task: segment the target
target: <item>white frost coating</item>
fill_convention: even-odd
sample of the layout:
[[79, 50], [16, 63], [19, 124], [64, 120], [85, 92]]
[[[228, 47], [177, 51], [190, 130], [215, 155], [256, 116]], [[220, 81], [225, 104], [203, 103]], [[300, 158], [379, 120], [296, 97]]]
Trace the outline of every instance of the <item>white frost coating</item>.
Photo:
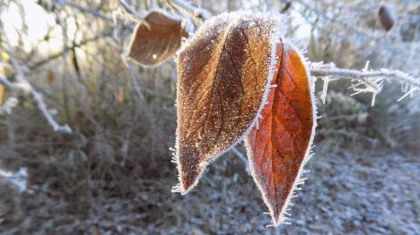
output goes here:
[[[420, 79], [417, 79], [399, 70], [391, 70], [382, 68], [377, 71], [367, 69], [368, 65], [360, 71], [356, 70], [337, 68], [334, 63], [325, 64], [321, 63], [310, 63], [310, 71], [312, 76], [324, 79], [324, 83], [326, 80], [331, 81], [342, 79], [351, 79], [357, 81], [357, 83], [349, 87], [355, 91], [351, 96], [361, 93], [369, 92], [373, 93], [372, 106], [373, 106], [376, 96], [382, 89], [385, 80], [392, 80], [399, 81], [403, 88], [402, 92], [406, 93], [397, 101], [401, 100], [409, 95], [412, 96], [416, 91], [420, 91]], [[326, 95], [324, 92], [323, 99]], [[323, 85], [328, 86], [328, 83]], [[326, 91], [325, 86], [323, 91]]]
[[[230, 150], [245, 138], [253, 127], [254, 125], [258, 124], [258, 117], [267, 102], [267, 98], [271, 87], [270, 81], [273, 76], [276, 69], [276, 64], [278, 59], [276, 55], [276, 46], [278, 39], [283, 38], [286, 31], [285, 19], [283, 15], [248, 11], [238, 11], [240, 12], [223, 13], [210, 19], [203, 25], [199, 29], [196, 34], [197, 35], [204, 34], [210, 28], [220, 23], [226, 21], [225, 18], [229, 18], [228, 22], [231, 24], [240, 20], [253, 19], [257, 18], [271, 20], [276, 23], [274, 28], [273, 26], [272, 36], [270, 40], [271, 48], [270, 61], [268, 70], [269, 72], [263, 97], [259, 108], [255, 117], [245, 132], [229, 147], [219, 153], [210, 160], [206, 162], [206, 164], [202, 165], [200, 173], [194, 183], [187, 189], [183, 191], [183, 187], [181, 177], [181, 165], [179, 157], [179, 127], [177, 127], [176, 134], [176, 144], [175, 142], [176, 155], [175, 159], [177, 163], [178, 177], [180, 183], [172, 188], [172, 193], [178, 192], [182, 195], [185, 195], [198, 184], [199, 180], [204, 172], [207, 166], [217, 159], [219, 157]], [[197, 39], [196, 37], [191, 37], [181, 48], [177, 53], [177, 58], [179, 58], [179, 52], [182, 51]], [[177, 87], [179, 87], [180, 79], [177, 79]], [[177, 120], [178, 124], [179, 120]]]
[[14, 107], [15, 108], [17, 106], [18, 102], [19, 102], [17, 98], [13, 97], [9, 97], [4, 104], [0, 105], [0, 114], [4, 114], [2, 113], [4, 112], [8, 114], [11, 114]]
[[291, 210], [291, 206], [293, 206], [293, 203], [291, 203], [291, 199], [298, 196], [295, 191], [303, 189], [297, 186], [303, 185], [306, 178], [302, 178], [303, 174], [304, 174], [310, 171], [304, 170], [304, 167], [313, 155], [312, 149], [313, 147], [313, 140], [315, 135], [315, 131], [317, 124], [317, 112], [315, 90], [315, 83], [312, 79], [308, 65], [307, 58], [303, 56], [302, 50], [298, 48], [289, 40], [282, 38], [284, 48], [285, 47], [289, 47], [296, 51], [300, 58], [305, 68], [306, 73], [308, 78], [308, 83], [310, 90], [310, 94], [312, 99], [313, 119], [313, 125], [310, 139], [308, 143], [308, 147], [306, 151], [305, 156], [299, 169], [298, 173], [291, 189], [282, 208], [278, 218], [274, 218], [274, 210], [271, 206], [272, 204], [264, 194], [263, 188], [258, 182], [258, 176], [254, 170], [254, 166], [253, 155], [248, 139], [246, 137], [245, 141], [247, 152], [249, 159], [251, 174], [258, 188], [262, 195], [263, 199], [265, 203], [269, 208], [269, 212], [273, 222], [273, 224], [266, 227], [272, 226], [276, 227], [282, 224], [291, 224], [290, 219], [291, 214], [286, 211]]
[[21, 193], [27, 190], [27, 168], [20, 168], [17, 172], [13, 173], [4, 171], [0, 169], [0, 177], [2, 177], [6, 178], [9, 183], [16, 187], [17, 190]]
[[189, 3], [182, 0], [172, 0], [171, 3], [172, 4], [179, 8], [183, 11], [185, 11], [189, 14], [190, 14], [194, 17], [199, 17], [204, 20], [207, 20], [211, 18], [211, 15], [207, 10], [200, 8], [195, 7], [189, 4]]

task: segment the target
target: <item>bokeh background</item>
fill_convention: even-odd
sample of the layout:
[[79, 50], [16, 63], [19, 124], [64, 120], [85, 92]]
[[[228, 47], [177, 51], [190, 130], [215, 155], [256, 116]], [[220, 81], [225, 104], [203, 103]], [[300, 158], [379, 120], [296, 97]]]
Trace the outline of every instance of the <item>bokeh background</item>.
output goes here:
[[[386, 82], [383, 90], [376, 98], [376, 105], [371, 107], [372, 94], [351, 95], [351, 81], [330, 81], [325, 105], [318, 100], [318, 124], [313, 157], [307, 167], [311, 172], [292, 210], [292, 225], [266, 229], [271, 222], [259, 192], [247, 170], [247, 160], [229, 151], [208, 168], [198, 186], [186, 196], [171, 193], [171, 187], [177, 184], [176, 166], [172, 163], [169, 148], [174, 146], [176, 123], [176, 65], [172, 59], [155, 68], [146, 68], [130, 62], [128, 68], [120, 56], [126, 52], [136, 21], [121, 6], [118, 1], [98, 0], [37, 0], [3, 0], [0, 6], [0, 72], [4, 78], [0, 86], [0, 234], [283, 234], [420, 234], [420, 101], [418, 93], [397, 102], [403, 94], [400, 82]], [[289, 1], [271, 0], [195, 0], [190, 3], [205, 9], [215, 15], [227, 11], [245, 10], [283, 12], [288, 18], [287, 37], [293, 38], [311, 61], [335, 62], [340, 67], [362, 69], [369, 60], [369, 68], [398, 69], [420, 78], [420, 2], [415, 0], [391, 0], [387, 1], [365, 0], [293, 0]], [[45, 117], [27, 86], [8, 88], [4, 82], [20, 82], [14, 59], [31, 87], [41, 94], [50, 114], [59, 125], [67, 124], [73, 132], [55, 131]], [[162, 0], [126, 0], [127, 4], [141, 17], [154, 8], [162, 8], [179, 15]], [[378, 17], [379, 7], [384, 6], [396, 22], [390, 31], [385, 30]], [[319, 98], [323, 87], [323, 80], [316, 81], [316, 92]], [[196, 29], [201, 23], [184, 15]], [[245, 154], [243, 146], [237, 148]]]

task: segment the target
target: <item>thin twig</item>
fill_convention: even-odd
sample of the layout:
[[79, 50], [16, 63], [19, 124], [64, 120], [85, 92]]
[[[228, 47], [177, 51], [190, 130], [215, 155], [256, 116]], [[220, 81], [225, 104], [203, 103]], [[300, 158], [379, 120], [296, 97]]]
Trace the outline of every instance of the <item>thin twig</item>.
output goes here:
[[52, 55], [47, 58], [37, 62], [29, 66], [29, 69], [32, 70], [36, 69], [36, 68], [45, 64], [52, 60], [59, 58], [64, 54], [76, 48], [82, 47], [83, 46], [90, 42], [96, 41], [96, 40], [100, 39], [104, 39], [104, 38], [112, 35], [112, 31], [114, 30], [109, 30], [101, 35], [97, 35], [91, 38], [86, 39], [80, 42], [81, 43], [71, 44], [73, 45], [69, 47], [65, 47], [62, 51], [57, 53], [57, 54]]
[[189, 3], [182, 0], [167, 0], [165, 1], [168, 5], [173, 6], [187, 13], [191, 16], [200, 21], [203, 22], [211, 18], [212, 14], [207, 11], [203, 9], [198, 8], [191, 5]]
[[119, 0], [120, 5], [124, 8], [125, 11], [131, 15], [137, 20], [147, 27], [149, 29], [151, 28], [150, 24], [146, 21], [134, 10], [123, 0]]
[[129, 63], [125, 58], [126, 57], [122, 55], [121, 58], [123, 62], [128, 70], [130, 75], [130, 79], [132, 80], [134, 88], [137, 94], [141, 100], [144, 100], [144, 97], [141, 91], [135, 76], [133, 69]]
[[109, 17], [102, 14], [97, 11], [90, 9], [84, 7], [67, 0], [63, 2], [65, 3], [65, 5], [79, 10], [90, 14], [106, 20], [112, 22], [114, 22], [113, 21], [112, 17]]
[[1, 83], [8, 87], [12, 87], [13, 86], [13, 82], [12, 84], [1, 72], [0, 75], [0, 83]]
[[[339, 79], [351, 79], [360, 82], [351, 86], [351, 88], [356, 92], [353, 95], [366, 92], [370, 92], [374, 94], [372, 102], [372, 107], [374, 104], [375, 95], [379, 93], [382, 89], [384, 80], [391, 80], [398, 81], [404, 86], [408, 88], [404, 90], [405, 94], [398, 101], [402, 100], [404, 98], [409, 95], [411, 95], [416, 91], [420, 90], [420, 79], [416, 79], [413, 77], [398, 70], [381, 69], [377, 71], [368, 70], [367, 66], [361, 70], [353, 70], [349, 69], [337, 68], [333, 63], [325, 64], [321, 63], [312, 63], [310, 66], [310, 71], [312, 76], [318, 78], [322, 78], [327, 85], [331, 78], [336, 80]], [[324, 93], [327, 91], [326, 87], [324, 85]], [[323, 94], [322, 98], [325, 98], [326, 94]], [[366, 87], [359, 87], [363, 85]]]
[[40, 110], [51, 126], [53, 127], [54, 131], [60, 132], [71, 133], [72, 133], [72, 131], [70, 127], [66, 124], [62, 126], [57, 123], [51, 115], [46, 106], [43, 100], [42, 95], [42, 94], [35, 90], [33, 86], [26, 80], [23, 70], [15, 58], [13, 53], [12, 53], [10, 44], [8, 40], [6, 40], [8, 44], [9, 48], [6, 50], [10, 57], [11, 62], [16, 71], [16, 79], [18, 83], [25, 84], [30, 91]]

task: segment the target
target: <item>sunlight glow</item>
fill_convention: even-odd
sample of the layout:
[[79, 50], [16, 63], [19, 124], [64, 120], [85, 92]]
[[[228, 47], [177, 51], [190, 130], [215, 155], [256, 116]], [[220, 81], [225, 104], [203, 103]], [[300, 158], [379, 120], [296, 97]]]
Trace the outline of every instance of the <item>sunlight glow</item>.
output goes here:
[[[63, 45], [62, 28], [55, 23], [54, 15], [48, 13], [40, 6], [32, 1], [26, 0], [22, 0], [20, 6], [13, 2], [10, 2], [7, 10], [2, 14], [0, 18], [4, 25], [4, 29], [7, 37], [11, 43], [12, 46], [19, 46], [19, 40], [23, 41], [24, 50], [28, 52], [35, 48], [40, 54], [48, 53], [49, 50], [58, 51], [62, 49]], [[50, 37], [48, 43], [41, 43], [48, 33]], [[20, 14], [23, 10], [24, 14]]]

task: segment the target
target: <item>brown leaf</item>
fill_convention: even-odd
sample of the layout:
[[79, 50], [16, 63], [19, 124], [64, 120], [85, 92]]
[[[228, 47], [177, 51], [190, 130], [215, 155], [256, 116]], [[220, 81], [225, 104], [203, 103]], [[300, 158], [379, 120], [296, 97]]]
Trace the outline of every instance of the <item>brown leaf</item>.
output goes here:
[[0, 105], [3, 104], [4, 94], [4, 90], [5, 90], [3, 85], [1, 83], [0, 85]]
[[262, 108], [262, 101], [268, 91], [268, 78], [272, 76], [272, 67], [275, 63], [275, 47], [272, 39], [276, 29], [275, 27], [276, 21], [267, 15], [251, 13], [225, 13], [212, 19], [204, 24], [189, 43], [180, 50], [178, 57], [178, 80], [177, 103], [178, 124], [176, 146], [176, 160], [178, 167], [180, 184], [172, 190], [185, 194], [198, 183], [198, 179], [208, 164], [242, 139], [245, 134], [251, 127], [258, 113]]
[[52, 84], [55, 78], [54, 73], [50, 71], [48, 71], [47, 75], [47, 79], [49, 84]]
[[388, 5], [382, 5], [379, 10], [378, 14], [379, 20], [382, 26], [386, 31], [390, 31], [393, 27], [395, 25], [396, 19], [395, 13], [393, 9]]
[[145, 17], [145, 21], [150, 24], [150, 30], [143, 24], [139, 23], [134, 31], [129, 49], [129, 53], [128, 56], [143, 65], [150, 66], [156, 65], [171, 57], [180, 47], [182, 37], [187, 37], [188, 35], [180, 20], [174, 19], [169, 17], [162, 12], [156, 11], [152, 11]]
[[277, 65], [279, 69], [271, 82], [273, 86], [268, 95], [268, 104], [263, 108], [258, 125], [253, 127], [247, 137], [246, 142], [251, 172], [254, 179], [269, 209], [274, 225], [277, 226], [282, 223], [287, 223], [286, 210], [290, 202], [291, 197], [294, 197], [293, 192], [299, 184], [303, 183], [301, 176], [304, 164], [309, 158], [310, 146], [313, 140], [315, 121], [315, 110], [312, 83], [308, 72], [305, 67], [303, 57], [289, 44], [284, 42], [277, 44], [277, 54], [279, 58]]
[[291, 0], [287, 1], [285, 5], [281, 11], [279, 12], [283, 13], [287, 12], [291, 6], [292, 2]]

